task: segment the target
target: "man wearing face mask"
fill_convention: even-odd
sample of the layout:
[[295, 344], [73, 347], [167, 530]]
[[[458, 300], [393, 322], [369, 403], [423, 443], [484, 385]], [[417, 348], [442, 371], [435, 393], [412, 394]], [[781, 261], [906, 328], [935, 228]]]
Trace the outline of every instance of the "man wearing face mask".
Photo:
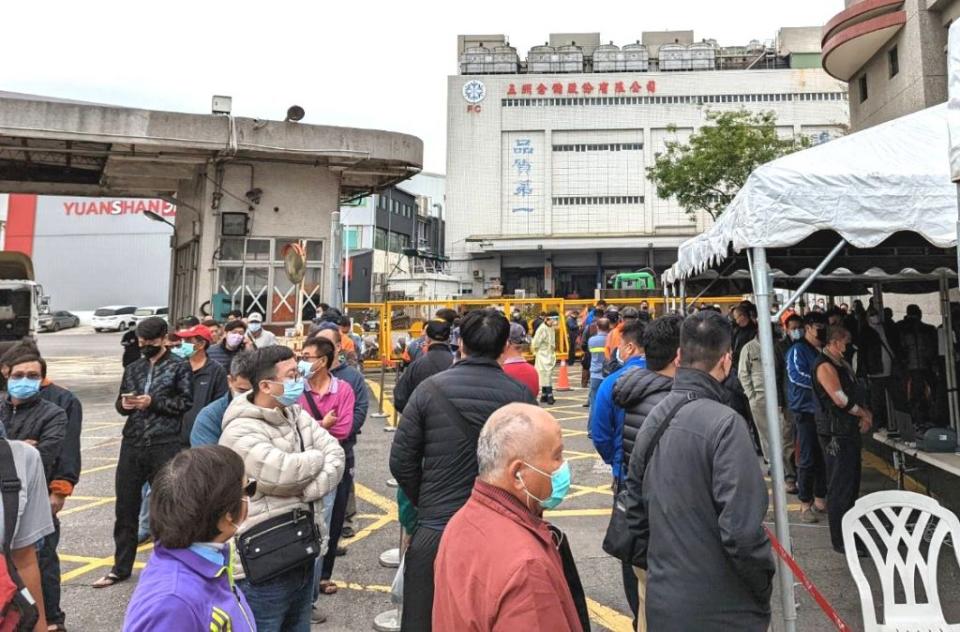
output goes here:
[[560, 505], [570, 487], [570, 467], [564, 459], [561, 428], [549, 412], [527, 404], [510, 404], [494, 412], [481, 430], [477, 447], [478, 475], [469, 499], [451, 520], [442, 537], [436, 561], [435, 594], [432, 616], [434, 630], [548, 630], [552, 632], [576, 632], [589, 627], [585, 598], [567, 538], [558, 529], [543, 520], [543, 511]]
[[209, 347], [207, 354], [211, 359], [220, 364], [225, 371], [228, 370], [233, 357], [237, 354], [246, 349], [245, 338], [247, 329], [247, 325], [241, 320], [233, 320], [228, 322], [224, 327], [224, 334], [220, 343]]
[[627, 525], [633, 538], [633, 563], [646, 572], [645, 615], [649, 631], [696, 630], [700, 632], [743, 631], [766, 632], [770, 624], [770, 603], [774, 565], [769, 541], [763, 529], [768, 506], [768, 491], [756, 462], [754, 447], [743, 418], [724, 403], [725, 393], [722, 383], [732, 369], [731, 328], [729, 321], [713, 311], [702, 311], [684, 319], [680, 334], [679, 364], [670, 395], [661, 401], [645, 420], [637, 436], [629, 464], [625, 504]]
[[792, 345], [787, 356], [788, 404], [794, 416], [795, 428], [799, 450], [797, 467], [798, 481], [798, 496], [801, 502], [801, 520], [808, 524], [820, 522], [817, 514], [826, 512], [826, 496], [827, 490], [825, 464], [817, 435], [816, 424], [817, 405], [813, 391], [812, 380], [815, 364], [826, 341], [826, 316], [821, 312], [811, 311], [804, 316], [804, 336]]
[[[345, 460], [344, 451], [335, 438], [297, 404], [305, 385], [293, 352], [285, 346], [275, 345], [254, 352], [256, 367], [253, 391], [231, 401], [224, 418], [220, 444], [229, 447], [243, 459], [246, 477], [257, 480], [257, 494], [250, 500], [248, 517], [237, 532], [240, 536], [265, 521], [299, 510], [313, 512], [313, 519], [321, 533], [326, 534], [320, 500], [336, 488], [344, 472]], [[310, 560], [285, 569], [274, 578], [253, 584], [245, 578], [238, 582], [250, 605], [258, 632], [310, 632], [315, 562]]]
[[790, 494], [798, 494], [796, 463], [796, 441], [794, 415], [789, 406], [786, 360], [788, 352], [792, 345], [803, 337], [803, 318], [794, 312], [790, 312], [783, 320], [783, 337], [776, 342], [775, 349], [778, 370], [777, 375], [778, 395], [782, 419], [781, 435], [782, 441], [786, 491]]
[[277, 344], [276, 336], [271, 332], [263, 328], [263, 316], [258, 312], [253, 312], [248, 319], [246, 336], [250, 347], [255, 349], [259, 349]]
[[136, 556], [138, 521], [144, 483], [150, 482], [162, 466], [182, 448], [181, 419], [192, 407], [193, 379], [190, 364], [172, 355], [164, 346], [168, 330], [166, 321], [158, 317], [148, 317], [137, 324], [137, 334], [142, 357], [125, 369], [115, 406], [118, 413], [126, 417], [115, 476], [116, 492], [114, 536], [115, 546], [114, 564], [110, 572], [93, 585], [97, 588], [105, 588], [130, 577]]
[[221, 398], [209, 404], [200, 411], [194, 422], [190, 437], [191, 446], [218, 444], [222, 429], [222, 421], [225, 413], [231, 401], [242, 394], [252, 390], [252, 383], [254, 378], [256, 351], [245, 351], [239, 354], [235, 355], [231, 363], [230, 373], [227, 377], [228, 390]]
[[555, 399], [553, 394], [552, 379], [553, 370], [556, 364], [556, 327], [558, 323], [558, 313], [552, 310], [536, 331], [530, 346], [531, 351], [535, 357], [535, 366], [539, 375], [541, 388], [540, 402], [554, 405]]
[[193, 403], [191, 409], [183, 416], [181, 426], [181, 437], [184, 447], [189, 447], [191, 433], [196, 419], [201, 410], [214, 401], [223, 397], [228, 391], [227, 375], [223, 367], [208, 358], [207, 351], [212, 342], [212, 333], [202, 325], [197, 325], [188, 329], [177, 331], [176, 335], [180, 342], [178, 346], [172, 346], [170, 350], [172, 354], [189, 362], [193, 377]]

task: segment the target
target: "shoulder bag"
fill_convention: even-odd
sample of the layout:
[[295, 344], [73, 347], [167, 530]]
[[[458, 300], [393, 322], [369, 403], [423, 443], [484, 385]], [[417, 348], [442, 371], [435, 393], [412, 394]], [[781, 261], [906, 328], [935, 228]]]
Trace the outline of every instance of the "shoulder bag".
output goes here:
[[[640, 545], [636, 534], [632, 533], [628, 526], [626, 513], [627, 499], [627, 491], [625, 483], [617, 492], [608, 527], [602, 545], [603, 550], [610, 555], [624, 562], [633, 564]], [[660, 439], [676, 415], [683, 406], [697, 398], [693, 394], [687, 394], [671, 409], [655, 432], [645, 450], [641, 472], [643, 476]], [[640, 552], [645, 557], [646, 548], [645, 544]], [[638, 458], [635, 451], [630, 458]]]
[[[237, 550], [247, 580], [252, 584], [256, 585], [264, 583], [298, 567], [311, 563], [319, 556], [321, 549], [321, 533], [315, 521], [311, 503], [309, 508], [298, 507], [256, 525], [237, 538]], [[301, 453], [304, 448], [304, 443], [298, 427], [296, 427]]]

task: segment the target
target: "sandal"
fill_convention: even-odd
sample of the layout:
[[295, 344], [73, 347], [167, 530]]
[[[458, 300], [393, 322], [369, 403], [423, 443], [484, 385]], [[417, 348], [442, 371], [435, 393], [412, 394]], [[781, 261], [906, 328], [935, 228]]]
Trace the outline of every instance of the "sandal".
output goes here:
[[97, 588], [104, 588], [112, 586], [117, 583], [124, 581], [129, 577], [120, 578], [115, 572], [109, 572], [109, 573], [92, 584], [92, 587]]
[[337, 585], [333, 581], [329, 580], [321, 580], [319, 583], [319, 590], [321, 594], [330, 595], [337, 593], [338, 589]]
[[67, 632], [66, 626], [62, 623], [58, 623], [56, 624], [52, 624], [48, 625], [47, 632]]

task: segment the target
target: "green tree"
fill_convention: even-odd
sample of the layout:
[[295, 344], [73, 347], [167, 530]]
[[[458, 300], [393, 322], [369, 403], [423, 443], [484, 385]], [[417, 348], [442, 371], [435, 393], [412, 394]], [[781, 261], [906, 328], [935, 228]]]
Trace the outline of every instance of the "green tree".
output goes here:
[[[657, 155], [653, 166], [647, 168], [647, 175], [655, 185], [660, 199], [674, 198], [690, 216], [703, 209], [716, 219], [733, 199], [754, 169], [765, 163], [808, 146], [810, 142], [805, 135], [795, 139], [780, 139], [776, 131], [776, 115], [772, 112], [753, 113], [742, 109], [738, 111], [707, 112], [708, 123], [692, 134], [687, 142], [670, 141], [666, 142], [666, 151]], [[669, 126], [667, 131], [676, 132], [676, 126]]]

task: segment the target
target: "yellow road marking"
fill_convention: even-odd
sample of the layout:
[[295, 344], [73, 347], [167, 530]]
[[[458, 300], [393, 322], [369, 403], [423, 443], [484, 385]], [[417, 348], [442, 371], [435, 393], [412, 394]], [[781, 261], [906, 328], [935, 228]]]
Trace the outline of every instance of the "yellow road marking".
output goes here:
[[605, 628], [614, 632], [632, 632], [633, 628], [632, 622], [632, 618], [624, 615], [617, 611], [601, 604], [589, 598], [586, 599], [589, 614], [591, 619]]
[[355, 486], [355, 492], [357, 497], [371, 504], [385, 512], [391, 514], [396, 514], [397, 506], [395, 501], [381, 495], [356, 481]]
[[109, 498], [104, 498], [79, 506], [61, 510], [57, 516], [62, 516], [87, 510], [97, 507], [112, 503], [116, 500], [114, 496]]
[[[862, 453], [864, 465], [873, 469], [894, 481], [898, 481], [897, 470], [882, 458], [868, 451], [864, 450]], [[927, 487], [909, 475], [904, 475], [904, 489], [923, 494], [927, 494]]]
[[[104, 567], [112, 567], [114, 560], [113, 555], [101, 558], [82, 558], [86, 561], [83, 566], [77, 568], [61, 574], [61, 583], [65, 583], [79, 577]], [[137, 548], [138, 553], [146, 552], [153, 548], [153, 543], [146, 543]], [[61, 559], [70, 561], [70, 558], [77, 558], [80, 556], [73, 556], [61, 554]], [[139, 569], [143, 567], [143, 563], [140, 563]], [[137, 563], [134, 564], [135, 568], [137, 568]]]
[[116, 440], [109, 441], [91, 446], [82, 447], [81, 451], [93, 450], [101, 448], [110, 447], [118, 445], [121, 443], [121, 439], [117, 438]]
[[613, 495], [612, 489], [611, 489], [609, 484], [603, 484], [594, 487], [575, 485], [571, 485], [571, 489], [576, 490], [571, 493], [568, 493], [566, 497], [568, 499], [595, 493], [611, 496]]
[[[383, 402], [382, 407], [383, 413], [387, 415], [387, 421], [388, 425], [394, 425], [394, 420], [397, 419], [398, 415], [391, 400], [392, 394], [392, 390], [389, 394], [385, 392], [383, 398]], [[375, 400], [379, 401], [381, 393], [379, 383], [373, 380], [366, 380], [366, 383], [372, 392]]]
[[608, 516], [610, 515], [612, 508], [607, 508], [605, 509], [580, 509], [554, 510], [544, 511], [544, 518], [570, 517], [585, 517]]
[[585, 436], [588, 434], [587, 431], [581, 430], [574, 430], [563, 428], [561, 428], [563, 438], [568, 438], [580, 436]]
[[80, 474], [81, 476], [91, 474], [96, 472], [103, 471], [116, 468], [117, 464], [115, 461], [114, 463], [87, 469], [81, 471]]

